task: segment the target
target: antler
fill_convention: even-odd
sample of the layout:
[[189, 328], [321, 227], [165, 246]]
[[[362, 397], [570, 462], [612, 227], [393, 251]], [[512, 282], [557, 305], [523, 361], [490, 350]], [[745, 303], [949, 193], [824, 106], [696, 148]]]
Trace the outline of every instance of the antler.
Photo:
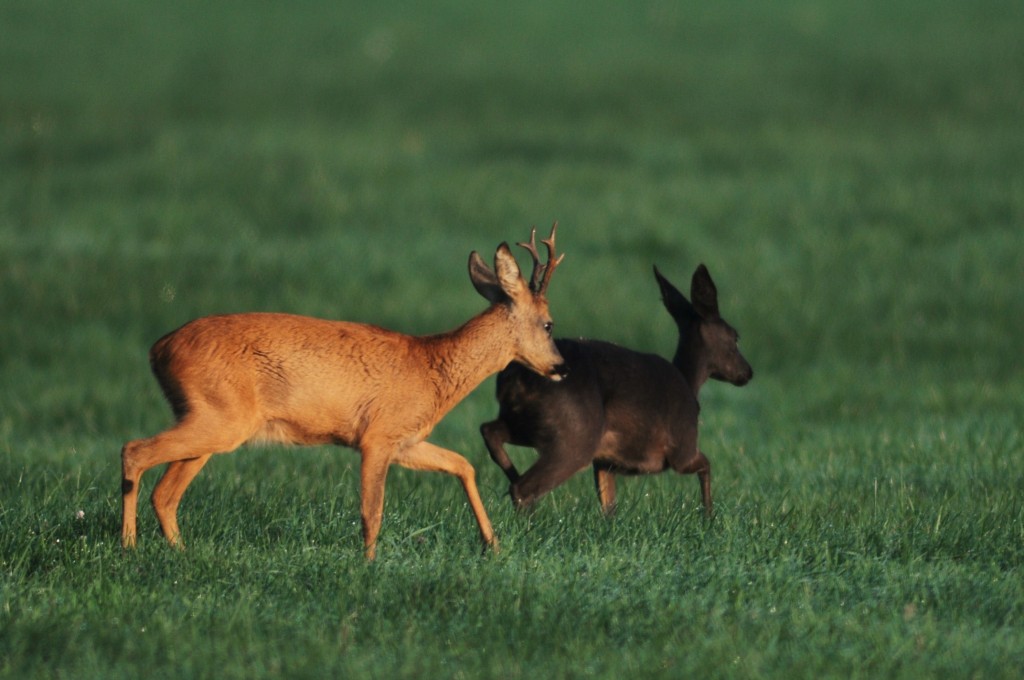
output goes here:
[[547, 263], [541, 264], [535, 240], [536, 228], [532, 228], [529, 243], [516, 243], [529, 251], [532, 257], [534, 266], [529, 286], [531, 291], [536, 295], [544, 295], [554, 269], [560, 264], [564, 257], [564, 253], [555, 258], [555, 241], [557, 225], [557, 221], [553, 224], [549, 238], [540, 241], [547, 247], [548, 257]]

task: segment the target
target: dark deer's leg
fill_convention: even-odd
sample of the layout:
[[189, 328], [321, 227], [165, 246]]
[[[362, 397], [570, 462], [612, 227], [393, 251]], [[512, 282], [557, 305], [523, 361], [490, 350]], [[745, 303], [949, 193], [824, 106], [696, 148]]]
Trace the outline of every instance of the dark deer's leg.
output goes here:
[[706, 516], [710, 518], [713, 514], [713, 506], [711, 488], [711, 473], [710, 464], [702, 452], [700, 455], [704, 462], [704, 466], [696, 471], [701, 487], [701, 494]]
[[594, 471], [595, 485], [597, 493], [603, 512], [606, 517], [613, 517], [616, 511], [616, 480], [612, 471], [596, 463], [594, 463]]
[[601, 438], [602, 428], [583, 417], [569, 417], [580, 415], [567, 408], [560, 408], [556, 411], [563, 415], [558, 427], [542, 429], [538, 427], [531, 433], [532, 441], [539, 457], [536, 463], [511, 485], [510, 490], [513, 502], [520, 509], [528, 508], [535, 501], [592, 463]]
[[696, 455], [689, 459], [685, 464], [679, 465], [672, 465], [674, 469], [681, 474], [696, 474], [700, 483], [702, 502], [707, 516], [710, 517], [713, 513], [711, 486], [711, 469], [710, 462], [702, 452], [697, 450]]
[[504, 449], [504, 444], [510, 442], [511, 438], [507, 425], [501, 419], [481, 424], [480, 431], [492, 459], [499, 465], [509, 479], [510, 483], [514, 484], [520, 479], [520, 475]]
[[535, 501], [585, 467], [589, 461], [578, 461], [569, 456], [551, 455], [545, 455], [545, 451], [540, 451], [541, 458], [515, 482], [511, 485], [510, 490], [513, 502], [517, 509], [528, 509]]

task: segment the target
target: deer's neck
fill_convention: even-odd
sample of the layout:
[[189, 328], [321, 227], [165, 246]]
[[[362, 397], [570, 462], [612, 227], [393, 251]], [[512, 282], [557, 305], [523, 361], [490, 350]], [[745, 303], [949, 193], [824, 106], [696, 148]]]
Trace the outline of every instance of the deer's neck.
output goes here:
[[693, 391], [694, 396], [699, 396], [700, 389], [710, 376], [710, 371], [706, 363], [701, 360], [702, 354], [699, 345], [699, 339], [681, 334], [673, 362], [674, 366], [680, 371]]
[[423, 338], [428, 363], [434, 372], [437, 399], [443, 413], [463, 399], [485, 379], [506, 367], [515, 357], [509, 340], [511, 331], [508, 327], [506, 309], [496, 304], [453, 331]]

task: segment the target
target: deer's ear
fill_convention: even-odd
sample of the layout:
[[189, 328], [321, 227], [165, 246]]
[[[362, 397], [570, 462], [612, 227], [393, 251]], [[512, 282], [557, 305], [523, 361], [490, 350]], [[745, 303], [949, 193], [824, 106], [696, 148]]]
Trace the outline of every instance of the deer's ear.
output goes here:
[[469, 272], [471, 280], [476, 290], [486, 299], [493, 304], [504, 301], [508, 299], [501, 286], [495, 273], [490, 269], [477, 252], [473, 251], [469, 258]]
[[693, 274], [691, 285], [691, 298], [696, 311], [704, 318], [716, 318], [720, 316], [719, 312], [716, 287], [707, 269], [704, 264], [700, 264]]
[[523, 278], [518, 264], [507, 243], [502, 243], [498, 248], [495, 255], [495, 267], [496, 277], [502, 291], [511, 299], [516, 299], [530, 292], [527, 283]]
[[696, 314], [694, 308], [681, 292], [661, 274], [655, 265], [654, 273], [660, 289], [663, 303], [670, 314], [677, 322], [681, 322]]

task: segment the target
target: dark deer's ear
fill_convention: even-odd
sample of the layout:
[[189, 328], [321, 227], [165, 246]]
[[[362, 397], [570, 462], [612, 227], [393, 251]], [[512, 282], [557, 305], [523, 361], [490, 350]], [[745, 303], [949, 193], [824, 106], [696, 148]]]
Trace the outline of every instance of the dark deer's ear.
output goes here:
[[662, 275], [656, 266], [654, 266], [654, 273], [660, 289], [663, 303], [670, 314], [677, 322], [681, 322], [695, 315], [695, 311], [692, 305], [678, 289]]
[[700, 264], [693, 274], [691, 285], [691, 297], [694, 306], [700, 316], [704, 318], [719, 318], [719, 313], [716, 287], [707, 269], [704, 264]]
[[504, 293], [495, 273], [490, 269], [477, 252], [473, 251], [469, 258], [469, 272], [471, 280], [476, 290], [486, 299], [493, 304], [508, 300], [508, 296]]

